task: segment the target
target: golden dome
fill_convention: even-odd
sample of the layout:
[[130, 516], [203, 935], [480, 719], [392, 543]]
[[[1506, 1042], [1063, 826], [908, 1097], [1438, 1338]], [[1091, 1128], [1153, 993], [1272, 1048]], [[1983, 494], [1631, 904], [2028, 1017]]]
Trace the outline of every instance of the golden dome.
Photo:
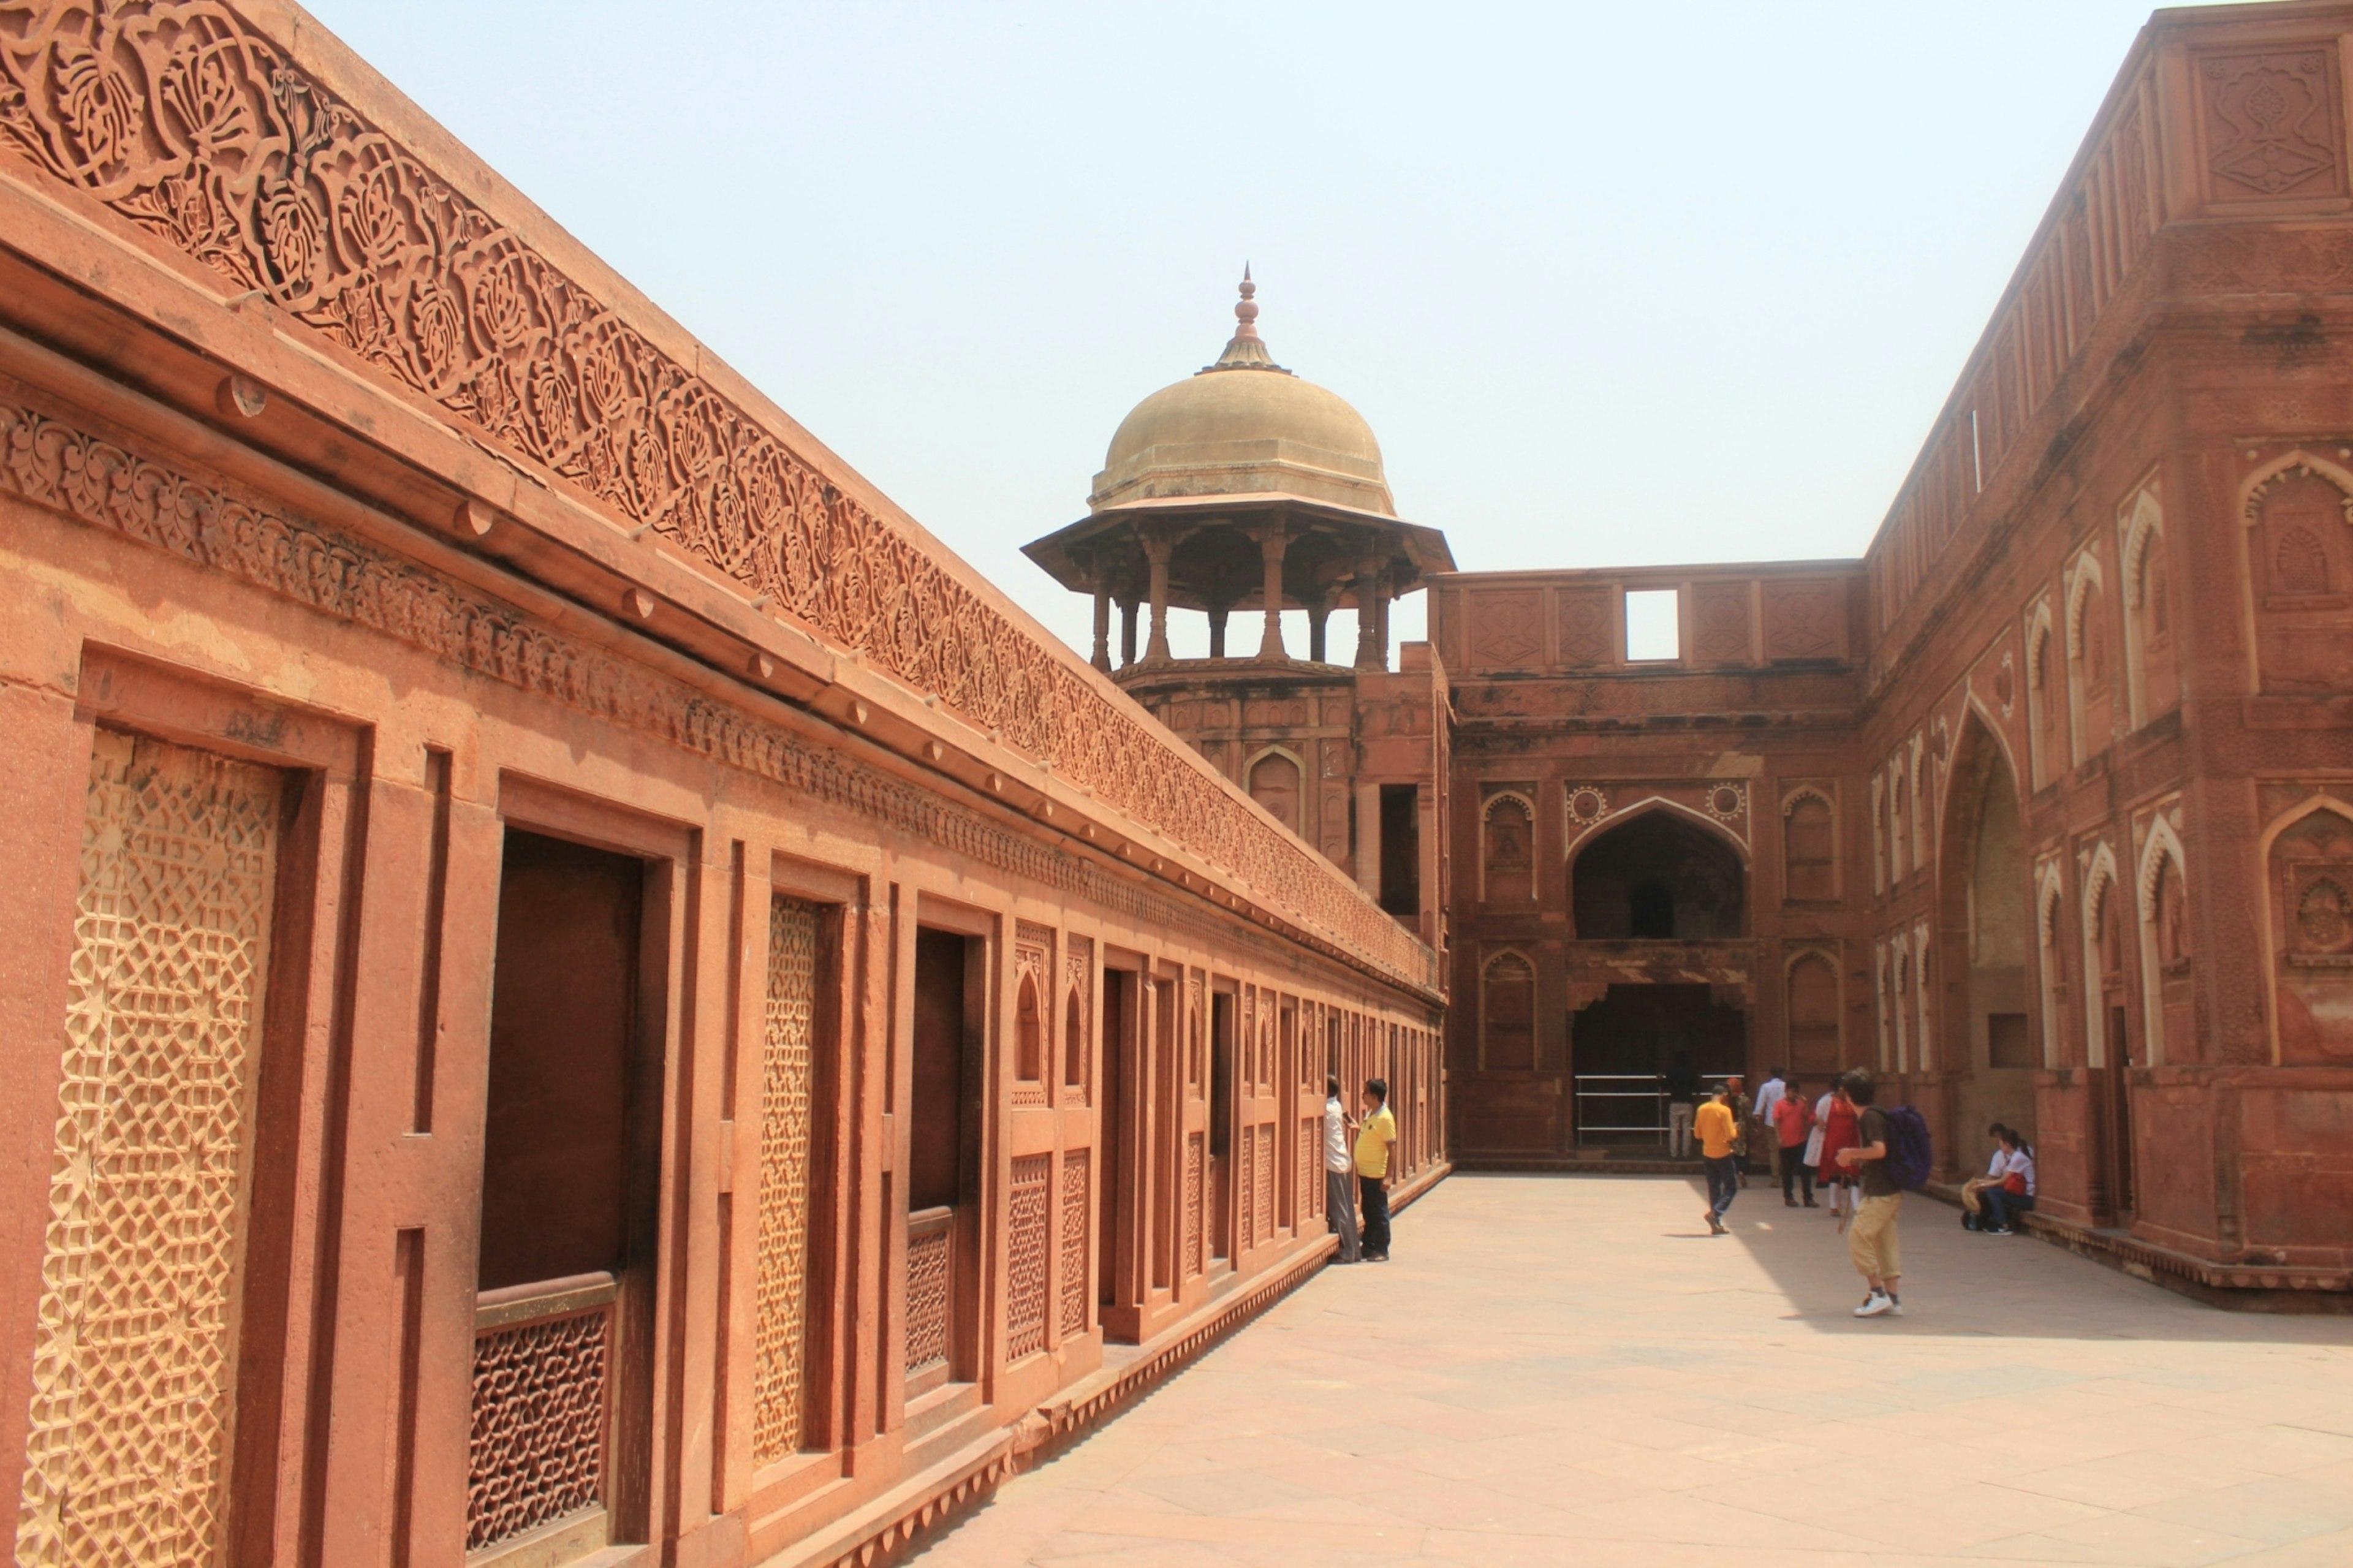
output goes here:
[[1395, 516], [1377, 442], [1366, 420], [1341, 397], [1273, 363], [1256, 331], [1255, 287], [1245, 271], [1235, 334], [1216, 363], [1142, 400], [1118, 426], [1089, 499], [1092, 511], [1143, 499], [1202, 495], [1285, 494]]

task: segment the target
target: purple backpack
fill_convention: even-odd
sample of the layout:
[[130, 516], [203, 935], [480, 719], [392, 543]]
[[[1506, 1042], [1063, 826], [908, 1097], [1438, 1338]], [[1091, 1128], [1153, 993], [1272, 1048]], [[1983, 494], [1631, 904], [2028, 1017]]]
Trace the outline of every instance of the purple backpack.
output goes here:
[[1884, 1163], [1885, 1173], [1900, 1190], [1918, 1190], [1930, 1176], [1933, 1162], [1931, 1139], [1926, 1121], [1915, 1108], [1907, 1104], [1887, 1109], [1884, 1113], [1887, 1128], [1887, 1151]]

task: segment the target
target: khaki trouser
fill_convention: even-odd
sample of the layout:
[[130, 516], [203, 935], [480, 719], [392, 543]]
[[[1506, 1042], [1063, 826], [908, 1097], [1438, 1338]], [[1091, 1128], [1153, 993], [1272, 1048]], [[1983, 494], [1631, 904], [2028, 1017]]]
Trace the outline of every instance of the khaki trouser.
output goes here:
[[1884, 1280], [1901, 1276], [1901, 1267], [1897, 1221], [1901, 1194], [1885, 1196], [1864, 1196], [1861, 1201], [1856, 1217], [1848, 1232], [1851, 1257], [1858, 1272], [1867, 1279]]

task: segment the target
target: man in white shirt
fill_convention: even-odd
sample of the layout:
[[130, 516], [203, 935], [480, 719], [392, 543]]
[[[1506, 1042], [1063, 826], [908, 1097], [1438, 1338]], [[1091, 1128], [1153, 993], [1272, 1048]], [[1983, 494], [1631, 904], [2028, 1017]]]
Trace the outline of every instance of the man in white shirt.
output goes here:
[[1774, 1110], [1787, 1092], [1784, 1068], [1777, 1066], [1771, 1068], [1767, 1079], [1757, 1090], [1752, 1112], [1753, 1119], [1762, 1130], [1758, 1137], [1749, 1141], [1752, 1151], [1761, 1142], [1769, 1152], [1770, 1174], [1776, 1184], [1781, 1182], [1783, 1158], [1780, 1142], [1774, 1130]]
[[1324, 1110], [1324, 1134], [1327, 1228], [1339, 1237], [1338, 1264], [1354, 1264], [1360, 1261], [1360, 1241], [1355, 1205], [1356, 1189], [1353, 1161], [1349, 1140], [1349, 1121], [1342, 1100], [1338, 1079], [1327, 1077], [1327, 1099]]

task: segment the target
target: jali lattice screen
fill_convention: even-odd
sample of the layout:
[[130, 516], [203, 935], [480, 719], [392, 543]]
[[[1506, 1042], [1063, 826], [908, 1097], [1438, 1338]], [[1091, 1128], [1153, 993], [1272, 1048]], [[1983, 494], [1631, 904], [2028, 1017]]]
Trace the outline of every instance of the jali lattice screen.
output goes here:
[[89, 780], [16, 1560], [21, 1568], [213, 1564], [221, 1552], [254, 1058], [259, 1044], [278, 849], [280, 784], [274, 772], [164, 743], [99, 731]]
[[778, 897], [772, 905], [760, 1094], [759, 1182], [753, 1393], [754, 1455], [755, 1463], [769, 1463], [798, 1449], [804, 1432], [813, 1080], [819, 916], [815, 905]]

